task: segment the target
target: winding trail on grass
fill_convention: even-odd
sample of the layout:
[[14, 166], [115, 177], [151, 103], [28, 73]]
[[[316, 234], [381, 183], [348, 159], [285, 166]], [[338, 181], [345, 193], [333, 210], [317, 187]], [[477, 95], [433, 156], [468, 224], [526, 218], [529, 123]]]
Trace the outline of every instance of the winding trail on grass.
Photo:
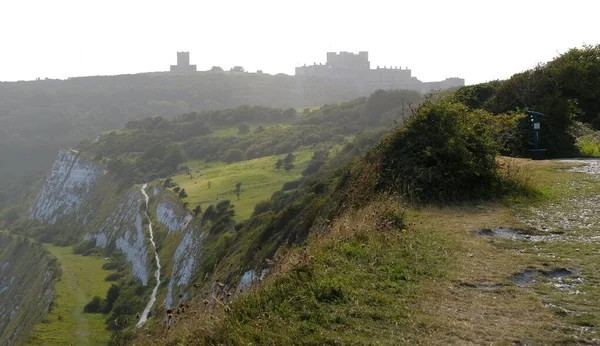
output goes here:
[[156, 281], [156, 285], [153, 290], [151, 296], [150, 300], [141, 315], [136, 327], [140, 327], [147, 321], [148, 315], [154, 304], [156, 300], [157, 291], [160, 284], [160, 270], [161, 268], [160, 261], [156, 245], [154, 239], [153, 235], [153, 231], [151, 219], [148, 211], [149, 207], [149, 197], [145, 190], [148, 184], [144, 184], [141, 189], [142, 194], [144, 195], [145, 201], [145, 214], [148, 221], [148, 225], [150, 237], [150, 241], [154, 248], [155, 259], [157, 267], [155, 274]]

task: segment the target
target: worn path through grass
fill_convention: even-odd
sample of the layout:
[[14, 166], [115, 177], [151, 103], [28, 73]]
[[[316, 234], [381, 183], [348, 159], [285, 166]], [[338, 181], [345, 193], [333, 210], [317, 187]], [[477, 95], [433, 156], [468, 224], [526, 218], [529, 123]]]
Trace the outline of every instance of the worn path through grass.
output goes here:
[[[543, 345], [600, 344], [600, 265], [600, 250], [596, 242], [600, 237], [600, 215], [597, 201], [600, 191], [600, 166], [595, 170], [576, 168], [574, 173], [570, 167], [586, 163], [551, 161], [536, 162], [520, 160], [519, 164], [523, 172], [543, 194], [537, 198], [519, 198], [500, 203], [486, 203], [452, 208], [416, 210], [409, 213], [409, 219], [419, 228], [442, 232], [454, 240], [453, 259], [447, 266], [447, 281], [443, 286], [438, 283], [423, 286], [420, 314], [431, 319], [431, 325], [424, 329], [423, 344], [472, 344]], [[479, 236], [472, 231], [495, 228], [514, 229], [517, 237]]]
[[[170, 344], [201, 345], [224, 344], [232, 345], [259, 344], [336, 345], [600, 345], [600, 249], [597, 242], [600, 238], [600, 213], [595, 198], [600, 195], [600, 175], [569, 171], [577, 162], [515, 160], [510, 163], [513, 176], [527, 180], [540, 194], [514, 196], [498, 201], [478, 201], [443, 207], [411, 207], [404, 211], [396, 200], [377, 200], [356, 211], [348, 211], [335, 219], [322, 233], [314, 232], [305, 247], [292, 249], [275, 259], [270, 276], [253, 290], [232, 303], [231, 311], [225, 314], [197, 315], [183, 321], [172, 330], [160, 330], [152, 337], [141, 336], [132, 344], [145, 346]], [[499, 228], [508, 231], [495, 233], [490, 230]], [[404, 221], [401, 226], [394, 222], [400, 219]]]
[[110, 338], [110, 332], [106, 330], [104, 321], [105, 316], [101, 314], [89, 314], [83, 312], [83, 307], [95, 296], [104, 297], [111, 284], [103, 280], [111, 271], [102, 270], [102, 266], [105, 262], [102, 258], [72, 254], [72, 247], [61, 247], [45, 244], [46, 248], [60, 261], [62, 274], [56, 285], [56, 298], [52, 311], [46, 316], [42, 322], [35, 326], [28, 344], [33, 345], [107, 345]]

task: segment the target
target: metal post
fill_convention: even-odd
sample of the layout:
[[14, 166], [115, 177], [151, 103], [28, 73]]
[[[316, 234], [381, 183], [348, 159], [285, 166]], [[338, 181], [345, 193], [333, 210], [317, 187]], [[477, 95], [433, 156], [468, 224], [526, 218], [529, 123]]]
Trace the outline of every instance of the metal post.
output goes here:
[[532, 151], [532, 159], [542, 159], [545, 149], [539, 149], [539, 142], [541, 127], [541, 118], [545, 116], [543, 113], [532, 111], [525, 111], [529, 115], [532, 122], [532, 127], [533, 133], [532, 131], [534, 145], [534, 149]]

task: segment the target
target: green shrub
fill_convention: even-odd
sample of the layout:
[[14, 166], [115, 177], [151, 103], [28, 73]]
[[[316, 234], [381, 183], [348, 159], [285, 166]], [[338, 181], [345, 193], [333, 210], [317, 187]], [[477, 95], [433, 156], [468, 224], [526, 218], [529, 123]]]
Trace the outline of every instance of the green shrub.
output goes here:
[[435, 102], [427, 101], [416, 112], [406, 126], [384, 140], [382, 145], [375, 150], [375, 155], [381, 164], [381, 171], [377, 184], [378, 189], [397, 191], [416, 201], [433, 202], [451, 201], [489, 196], [493, 185], [497, 178], [495, 160], [499, 147], [493, 138], [493, 133], [487, 118], [491, 115], [483, 111], [471, 112], [464, 104], [448, 101]]
[[282, 187], [282, 191], [287, 191], [296, 189], [302, 185], [303, 179], [301, 179], [297, 180], [288, 182], [285, 182]]
[[112, 262], [112, 261], [103, 264], [102, 269], [107, 270], [113, 270], [118, 268], [119, 267], [119, 263], [117, 262]]
[[106, 301], [105, 305], [102, 311], [105, 313], [107, 313], [111, 311], [116, 300], [119, 298], [121, 289], [116, 285], [114, 283], [109, 289], [107, 292]]
[[595, 142], [591, 140], [582, 140], [577, 143], [577, 146], [581, 155], [591, 157], [600, 157], [600, 143]]
[[85, 305], [83, 311], [86, 313], [98, 313], [102, 311], [104, 307], [104, 302], [99, 296], [95, 296], [89, 303]]
[[118, 281], [121, 277], [122, 276], [118, 273], [112, 273], [105, 277], [105, 281], [110, 282]]
[[88, 239], [90, 240], [83, 241], [76, 245], [73, 249], [73, 253], [76, 254], [87, 254], [91, 251], [90, 250], [94, 249], [96, 243], [95, 239]]

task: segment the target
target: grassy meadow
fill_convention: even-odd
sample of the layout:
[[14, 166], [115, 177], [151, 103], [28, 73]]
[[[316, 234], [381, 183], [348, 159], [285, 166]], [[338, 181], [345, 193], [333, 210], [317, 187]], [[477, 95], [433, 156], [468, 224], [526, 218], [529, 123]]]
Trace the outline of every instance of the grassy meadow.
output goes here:
[[[193, 178], [185, 174], [174, 176], [173, 181], [186, 191], [188, 197], [183, 200], [189, 203], [188, 209], [192, 210], [199, 204], [204, 211], [210, 204], [215, 204], [222, 200], [227, 199], [231, 200], [235, 208], [236, 220], [243, 220], [248, 218], [252, 213], [257, 203], [269, 199], [273, 193], [281, 188], [283, 184], [300, 178], [302, 171], [313, 155], [312, 151], [295, 152], [296, 159], [294, 162], [295, 168], [287, 172], [282, 167], [279, 171], [275, 170], [275, 164], [279, 159], [283, 159], [285, 155], [272, 156], [228, 164], [220, 162], [188, 161], [186, 164], [189, 168]], [[235, 186], [238, 181], [242, 183], [239, 201], [235, 193]], [[207, 186], [210, 180], [211, 187]]]
[[[280, 344], [425, 345], [458, 345], [469, 344], [554, 345], [597, 344], [600, 309], [596, 303], [600, 298], [599, 255], [596, 242], [600, 217], [596, 211], [600, 192], [600, 176], [568, 171], [578, 163], [512, 159], [502, 169], [533, 187], [538, 193], [534, 195], [440, 207], [410, 208], [393, 200], [379, 199], [356, 211], [349, 211], [332, 222], [327, 233], [312, 235], [305, 247], [287, 250], [276, 259], [265, 282], [231, 304], [231, 311], [195, 315], [168, 332], [158, 331], [159, 337], [139, 336], [133, 345], [191, 344]], [[499, 227], [514, 228], [541, 240], [477, 236], [473, 231]], [[537, 276], [525, 284], [514, 282], [514, 276], [526, 270], [536, 270]], [[568, 277], [550, 277], [543, 275], [556, 269], [572, 272]]]
[[34, 345], [107, 345], [111, 335], [104, 322], [105, 315], [84, 313], [82, 308], [95, 296], [104, 297], [111, 284], [103, 279], [113, 271], [103, 270], [102, 265], [106, 262], [102, 258], [72, 254], [72, 247], [61, 247], [45, 244], [50, 253], [58, 259], [61, 265], [62, 274], [56, 285], [56, 298], [51, 312], [47, 314], [43, 321], [34, 327], [32, 335], [27, 344]]

